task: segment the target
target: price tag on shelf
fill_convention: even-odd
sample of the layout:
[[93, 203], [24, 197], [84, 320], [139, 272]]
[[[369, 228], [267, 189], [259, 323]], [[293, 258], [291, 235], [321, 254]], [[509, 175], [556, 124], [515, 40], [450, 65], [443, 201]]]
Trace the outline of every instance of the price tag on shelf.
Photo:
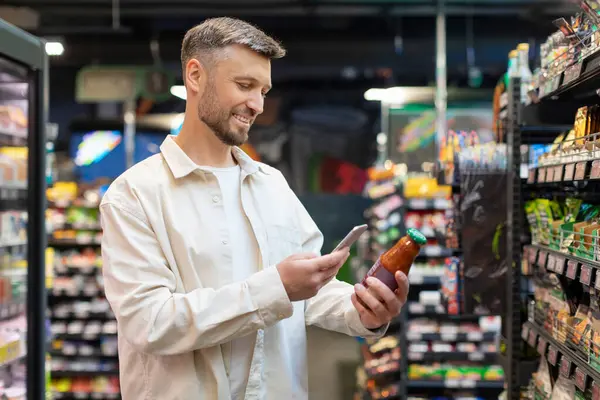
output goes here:
[[445, 386], [448, 388], [456, 388], [460, 387], [460, 382], [461, 381], [452, 379], [453, 380], [446, 380], [445, 382]]
[[449, 201], [446, 199], [435, 199], [434, 202], [434, 209], [439, 210], [445, 210], [450, 208], [451, 206], [450, 201]]
[[415, 361], [423, 360], [424, 356], [424, 353], [418, 352], [410, 352], [409, 355], [409, 359]]
[[556, 256], [555, 258], [555, 262], [554, 271], [558, 274], [564, 274], [565, 264], [566, 264], [566, 260], [564, 257]]
[[563, 181], [570, 182], [574, 180], [575, 166], [575, 165], [576, 164], [573, 163], [565, 165], [565, 168], [563, 177]]
[[547, 358], [550, 364], [554, 366], [556, 366], [558, 358], [558, 352], [556, 348], [552, 346], [549, 346], [548, 351], [548, 356]]
[[564, 167], [563, 165], [559, 165], [554, 167], [554, 177], [553, 182], [558, 182], [562, 181], [563, 177], [563, 173]]
[[537, 178], [538, 183], [545, 183], [546, 181], [546, 170], [548, 170], [544, 167], [540, 168], [538, 168], [538, 180]]
[[587, 376], [585, 372], [583, 371], [578, 367], [575, 370], [575, 381], [576, 385], [580, 390], [584, 392], [586, 391], [587, 383]]
[[582, 161], [584, 162], [580, 162], [576, 163], [575, 170], [574, 180], [577, 181], [584, 180], [586, 176], [587, 168], [587, 161]]
[[463, 388], [475, 388], [477, 385], [477, 381], [476, 381], [472, 379], [465, 379], [467, 380], [463, 380], [461, 386]]
[[592, 400], [600, 400], [600, 382], [593, 382], [592, 387]]
[[582, 69], [583, 62], [579, 62], [573, 65], [572, 65], [565, 70], [562, 85], [566, 85], [575, 80], [580, 76]]
[[590, 285], [592, 281], [592, 272], [593, 272], [592, 268], [586, 265], [582, 264], [581, 266], [580, 277], [580, 281], [585, 285], [590, 286]]
[[438, 245], [434, 245], [426, 247], [425, 248], [425, 254], [430, 257], [438, 257], [442, 255], [442, 247]]
[[5, 319], [9, 316], [9, 308], [6, 306], [2, 306], [1, 309], [0, 314], [0, 318]]
[[408, 340], [411, 341], [417, 341], [422, 340], [423, 335], [418, 332], [410, 331], [406, 334]]
[[422, 210], [427, 208], [427, 200], [425, 199], [411, 199], [408, 203], [409, 208], [415, 210]]
[[546, 170], [546, 176], [545, 181], [548, 182], [554, 182], [554, 167], [548, 167]]
[[530, 346], [535, 348], [536, 344], [537, 334], [534, 330], [530, 330], [528, 339], [528, 343]]
[[542, 268], [546, 268], [546, 266], [548, 254], [547, 252], [540, 250], [538, 256], [538, 267]]
[[447, 342], [457, 341], [457, 334], [454, 332], [444, 332], [442, 333], [441, 334], [441, 340]]
[[527, 341], [529, 333], [529, 326], [525, 324], [522, 328], [521, 337], [524, 341]]
[[572, 363], [570, 359], [563, 355], [560, 366], [560, 374], [566, 378], [570, 378], [571, 370]]
[[538, 343], [537, 349], [538, 353], [542, 356], [545, 356], [547, 347], [547, 340], [546, 340], [542, 337], [540, 337]]
[[569, 260], [568, 262], [568, 266], [567, 270], [566, 275], [568, 278], [573, 280], [576, 279], [578, 270], [578, 262], [574, 260]]
[[549, 94], [557, 90], [560, 86], [562, 79], [562, 73], [560, 73], [552, 78], [550, 81], [550, 89], [547, 93]]
[[411, 303], [409, 306], [409, 311], [414, 314], [424, 314], [425, 312], [425, 305], [424, 305], [420, 303]]
[[528, 259], [529, 263], [531, 266], [535, 265], [536, 261], [537, 261], [538, 249], [533, 247], [529, 247], [528, 250]]
[[528, 178], [527, 182], [528, 184], [532, 184], [535, 183], [535, 179], [537, 171], [537, 169], [531, 168], [533, 169], [529, 169], [528, 174]]
[[484, 354], [481, 352], [471, 352], [473, 353], [468, 353], [468, 359], [471, 361], [480, 361], [484, 359]]
[[[594, 285], [596, 289], [600, 290], [600, 273], [597, 273], [595, 279], [595, 285]], [[600, 381], [599, 384], [600, 386]]]
[[549, 254], [547, 257], [546, 269], [549, 271], [554, 271], [555, 266], [556, 262], [556, 256], [555, 258], [554, 254]]
[[18, 304], [14, 303], [10, 305], [10, 315], [12, 316], [16, 316], [18, 312]]
[[481, 332], [470, 332], [468, 333], [467, 334], [467, 341], [479, 341], [483, 340], [483, 333]]

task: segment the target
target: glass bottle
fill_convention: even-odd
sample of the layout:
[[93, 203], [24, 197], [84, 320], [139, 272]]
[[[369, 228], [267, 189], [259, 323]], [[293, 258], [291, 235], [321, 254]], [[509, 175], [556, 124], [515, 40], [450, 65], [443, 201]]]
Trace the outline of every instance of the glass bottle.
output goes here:
[[371, 276], [380, 280], [394, 292], [398, 287], [395, 277], [396, 271], [402, 271], [407, 277], [414, 261], [420, 251], [421, 247], [427, 243], [426, 237], [419, 231], [411, 228], [407, 230], [407, 234], [398, 240], [394, 246], [382, 254], [363, 279], [362, 284], [367, 288], [366, 279]]

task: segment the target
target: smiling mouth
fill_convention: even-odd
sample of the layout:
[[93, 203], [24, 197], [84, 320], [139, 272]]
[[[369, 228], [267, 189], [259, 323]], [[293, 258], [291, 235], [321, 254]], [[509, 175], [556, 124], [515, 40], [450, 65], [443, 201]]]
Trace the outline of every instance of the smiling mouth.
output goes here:
[[244, 124], [249, 125], [251, 124], [252, 120], [251, 118], [245, 117], [239, 114], [233, 114], [233, 117], [240, 122]]

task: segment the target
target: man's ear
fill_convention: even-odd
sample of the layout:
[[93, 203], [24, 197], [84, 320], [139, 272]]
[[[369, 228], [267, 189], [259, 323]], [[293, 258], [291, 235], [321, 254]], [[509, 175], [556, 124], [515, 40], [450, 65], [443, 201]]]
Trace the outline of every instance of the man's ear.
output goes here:
[[206, 84], [207, 79], [206, 68], [197, 59], [193, 58], [186, 63], [184, 74], [184, 82], [186, 87], [187, 93], [192, 92], [197, 95], [201, 95], [203, 91]]

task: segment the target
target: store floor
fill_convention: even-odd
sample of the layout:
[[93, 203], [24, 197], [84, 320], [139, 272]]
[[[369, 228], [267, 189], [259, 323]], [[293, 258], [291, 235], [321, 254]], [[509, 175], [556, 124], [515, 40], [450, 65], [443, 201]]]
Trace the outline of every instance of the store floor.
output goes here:
[[308, 365], [310, 400], [348, 400], [348, 388], [352, 389], [356, 385], [355, 369], [351, 365], [357, 365], [360, 360], [360, 354], [359, 345], [356, 339], [348, 336], [316, 328], [308, 327]]

